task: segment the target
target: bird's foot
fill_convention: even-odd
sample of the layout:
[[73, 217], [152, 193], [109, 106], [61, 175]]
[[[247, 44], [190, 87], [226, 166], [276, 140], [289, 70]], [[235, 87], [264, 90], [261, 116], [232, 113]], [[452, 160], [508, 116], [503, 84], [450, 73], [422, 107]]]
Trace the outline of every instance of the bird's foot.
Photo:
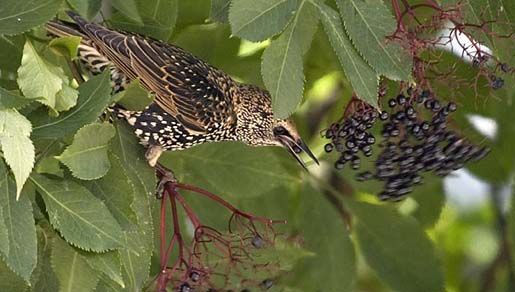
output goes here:
[[156, 171], [158, 175], [158, 181], [155, 194], [157, 199], [162, 199], [164, 195], [166, 184], [170, 183], [174, 184], [178, 182], [173, 171], [169, 169], [158, 163], [155, 166]]

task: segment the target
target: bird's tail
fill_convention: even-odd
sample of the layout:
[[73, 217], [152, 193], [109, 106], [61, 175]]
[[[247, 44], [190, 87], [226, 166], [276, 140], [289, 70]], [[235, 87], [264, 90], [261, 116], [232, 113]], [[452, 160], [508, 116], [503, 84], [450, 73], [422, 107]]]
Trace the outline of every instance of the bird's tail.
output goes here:
[[45, 26], [46, 29], [50, 35], [57, 37], [76, 36], [80, 36], [83, 40], [87, 40], [88, 38], [81, 30], [79, 26], [75, 23], [67, 22], [59, 20], [53, 20], [48, 22]]

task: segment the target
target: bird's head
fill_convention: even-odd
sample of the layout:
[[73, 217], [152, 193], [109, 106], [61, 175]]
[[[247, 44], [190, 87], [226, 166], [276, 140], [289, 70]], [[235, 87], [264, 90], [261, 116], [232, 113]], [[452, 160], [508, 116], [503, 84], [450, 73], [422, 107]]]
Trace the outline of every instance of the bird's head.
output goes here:
[[238, 108], [236, 109], [237, 115], [236, 135], [238, 140], [252, 146], [279, 146], [284, 148], [293, 155], [298, 162], [305, 168], [307, 167], [299, 155], [303, 152], [305, 153], [318, 164], [317, 159], [301, 138], [293, 122], [288, 119], [276, 119], [273, 114], [270, 95], [267, 91], [263, 90], [258, 87], [249, 85], [241, 85], [239, 88], [239, 101], [237, 104]]

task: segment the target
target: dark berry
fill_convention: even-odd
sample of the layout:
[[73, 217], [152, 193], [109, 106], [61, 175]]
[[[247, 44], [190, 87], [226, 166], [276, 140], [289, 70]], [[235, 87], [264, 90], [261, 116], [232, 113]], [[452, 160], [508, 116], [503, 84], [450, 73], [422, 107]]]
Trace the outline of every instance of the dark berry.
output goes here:
[[393, 108], [394, 107], [395, 107], [397, 103], [395, 99], [391, 99], [388, 101], [388, 105]]
[[388, 112], [384, 111], [380, 114], [379, 118], [384, 121], [388, 119], [389, 117], [389, 116]]
[[344, 168], [345, 165], [346, 164], [340, 161], [338, 161], [334, 163], [336, 164], [334, 165], [337, 170], [340, 170]]
[[397, 100], [396, 100], [399, 105], [404, 105], [406, 102], [406, 97], [403, 95], [401, 94], [397, 96]]
[[498, 77], [493, 80], [492, 81], [492, 88], [495, 89], [499, 89], [503, 87], [504, 85], [504, 80], [501, 78]]
[[200, 279], [200, 274], [197, 272], [194, 271], [190, 273], [189, 278], [194, 282], [198, 282]]
[[179, 290], [181, 292], [191, 292], [192, 290], [188, 283], [184, 283], [180, 285]]
[[334, 133], [332, 129], [327, 129], [325, 135], [325, 137], [329, 139], [333, 137], [334, 135]]
[[447, 105], [447, 110], [450, 112], [455, 112], [457, 109], [457, 105], [455, 104], [457, 103], [451, 102]]
[[329, 143], [325, 145], [324, 148], [325, 152], [330, 153], [334, 148], [333, 144]]
[[508, 64], [507, 63], [502, 63], [500, 66], [500, 68], [504, 73], [508, 73], [510, 70], [510, 68]]
[[257, 234], [252, 238], [251, 243], [254, 246], [252, 247], [258, 248], [258, 249], [263, 247], [265, 243], [265, 242], [262, 237], [258, 234]]
[[265, 280], [261, 282], [260, 286], [264, 289], [270, 289], [273, 285], [273, 281], [270, 279], [265, 279]]

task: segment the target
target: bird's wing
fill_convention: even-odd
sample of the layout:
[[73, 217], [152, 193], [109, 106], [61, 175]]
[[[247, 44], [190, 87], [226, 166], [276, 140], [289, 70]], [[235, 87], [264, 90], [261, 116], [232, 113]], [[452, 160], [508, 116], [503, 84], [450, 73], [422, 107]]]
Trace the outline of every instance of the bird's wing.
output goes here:
[[178, 119], [187, 128], [198, 133], [204, 133], [215, 127], [236, 122], [231, 90], [233, 82], [229, 76], [183, 50], [172, 45], [135, 35], [125, 34], [105, 28], [96, 24], [88, 23], [81, 19], [82, 25], [78, 20], [73, 17], [92, 40], [101, 52], [118, 68], [131, 79], [139, 79], [143, 86], [155, 94], [155, 102], [164, 110]]

